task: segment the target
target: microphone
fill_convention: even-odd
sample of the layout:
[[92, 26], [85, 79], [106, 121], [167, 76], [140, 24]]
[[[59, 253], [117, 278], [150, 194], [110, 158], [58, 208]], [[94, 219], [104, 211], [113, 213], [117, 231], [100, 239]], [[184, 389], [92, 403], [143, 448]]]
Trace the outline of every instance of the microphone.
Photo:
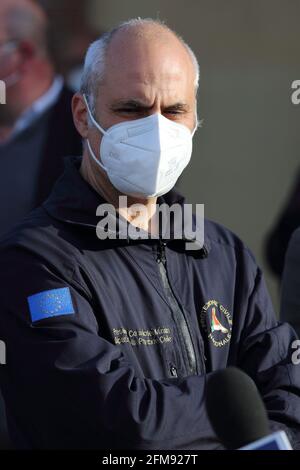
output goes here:
[[293, 450], [285, 432], [281, 431], [271, 434], [266, 409], [255, 384], [251, 378], [245, 373], [239, 369], [234, 367], [229, 368], [218, 371], [213, 374], [208, 378], [206, 390], [206, 404], [207, 412], [213, 428], [217, 436], [227, 449], [256, 450]]

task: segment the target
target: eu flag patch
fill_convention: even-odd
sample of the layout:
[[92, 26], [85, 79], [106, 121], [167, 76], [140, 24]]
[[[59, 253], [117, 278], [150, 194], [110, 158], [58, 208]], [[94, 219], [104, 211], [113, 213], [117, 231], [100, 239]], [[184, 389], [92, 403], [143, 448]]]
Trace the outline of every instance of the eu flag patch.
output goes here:
[[51, 317], [73, 314], [75, 313], [71, 297], [70, 290], [67, 286], [66, 288], [62, 288], [45, 291], [38, 293], [28, 297], [28, 301], [31, 318], [33, 322]]

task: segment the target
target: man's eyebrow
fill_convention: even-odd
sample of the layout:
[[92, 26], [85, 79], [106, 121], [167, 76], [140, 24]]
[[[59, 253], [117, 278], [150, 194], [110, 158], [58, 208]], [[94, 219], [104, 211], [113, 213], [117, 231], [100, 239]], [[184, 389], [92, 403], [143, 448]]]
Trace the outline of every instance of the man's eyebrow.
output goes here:
[[129, 108], [133, 109], [138, 108], [151, 109], [152, 106], [148, 105], [145, 103], [139, 100], [133, 99], [129, 99], [127, 100], [123, 100], [117, 101], [110, 106], [111, 110], [117, 110], [121, 108]]
[[182, 102], [178, 102], [173, 104], [164, 107], [165, 112], [167, 110], [184, 111], [189, 111], [190, 107], [188, 104]]
[[[114, 103], [110, 106], [111, 111], [112, 110], [118, 110], [122, 108], [131, 109], [139, 109], [150, 110], [153, 106], [146, 103], [140, 100], [134, 99], [130, 99], [128, 100], [121, 100]], [[181, 111], [188, 111], [190, 107], [189, 106], [189, 105], [183, 102], [176, 102], [176, 103], [165, 106], [163, 108], [164, 111], [170, 110]]]

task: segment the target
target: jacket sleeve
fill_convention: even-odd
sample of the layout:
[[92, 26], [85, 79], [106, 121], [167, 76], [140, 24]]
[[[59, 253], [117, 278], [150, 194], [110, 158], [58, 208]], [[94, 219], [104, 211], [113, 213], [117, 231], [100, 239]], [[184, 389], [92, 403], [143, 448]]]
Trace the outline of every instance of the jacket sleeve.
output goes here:
[[297, 338], [296, 334], [290, 325], [286, 323], [280, 323], [276, 319], [261, 270], [257, 268], [255, 284], [249, 300], [247, 314], [239, 344], [239, 359], [237, 365], [250, 375], [255, 382], [261, 394], [266, 406], [273, 430], [282, 429], [286, 431], [291, 441], [293, 448], [300, 448], [300, 366], [293, 363], [294, 343]]
[[[14, 416], [17, 426], [27, 438], [27, 446], [33, 448], [116, 448], [167, 449], [186, 448], [194, 442], [206, 444], [217, 441], [208, 423], [203, 402], [205, 386], [205, 377], [195, 376], [180, 380], [165, 379], [160, 381], [138, 378], [118, 346], [114, 345], [102, 337], [88, 293], [76, 280], [76, 275], [70, 271], [68, 280], [62, 277], [58, 269], [30, 253], [17, 253], [1, 255], [1, 260], [7, 268], [0, 273], [0, 335], [7, 345], [7, 363], [1, 375], [1, 383], [9, 414]], [[75, 313], [51, 317], [32, 322], [27, 298], [37, 293], [60, 288], [69, 288]]]

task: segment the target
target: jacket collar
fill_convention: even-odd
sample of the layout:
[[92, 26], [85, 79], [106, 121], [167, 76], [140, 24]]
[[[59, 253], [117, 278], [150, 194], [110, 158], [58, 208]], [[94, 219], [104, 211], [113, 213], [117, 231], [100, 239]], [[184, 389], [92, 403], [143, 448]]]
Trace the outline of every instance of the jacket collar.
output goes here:
[[[89, 228], [95, 230], [101, 219], [96, 213], [97, 207], [102, 204], [107, 204], [107, 201], [90, 186], [82, 177], [79, 171], [81, 163], [82, 157], [69, 157], [64, 159], [65, 165], [65, 171], [55, 184], [49, 197], [43, 204], [44, 208], [50, 216], [62, 222]], [[163, 196], [158, 198], [157, 204], [161, 205], [164, 203], [169, 206], [175, 204], [179, 204], [182, 208], [183, 215], [185, 198], [175, 190], [172, 190]], [[184, 234], [184, 238], [179, 241], [194, 243], [199, 252], [198, 243], [193, 234], [190, 235], [185, 228]], [[210, 250], [210, 244], [206, 238], [201, 249], [201, 256], [206, 257]], [[169, 241], [175, 239], [172, 225], [167, 238], [161, 235], [160, 238]], [[193, 232], [197, 228], [193, 220]], [[185, 224], [180, 217], [180, 223]]]

